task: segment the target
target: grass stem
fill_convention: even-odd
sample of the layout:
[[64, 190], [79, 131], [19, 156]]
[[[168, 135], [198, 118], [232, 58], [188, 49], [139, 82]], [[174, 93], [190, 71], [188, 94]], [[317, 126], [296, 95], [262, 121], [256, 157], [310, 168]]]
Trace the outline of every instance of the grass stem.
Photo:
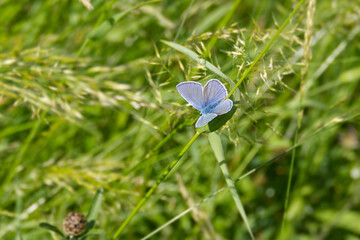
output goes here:
[[113, 236], [112, 239], [114, 239], [118, 238], [121, 233], [124, 229], [129, 223], [135, 215], [145, 203], [154, 192], [160, 184], [161, 184], [171, 171], [177, 164], [186, 152], [199, 136], [201, 134], [197, 132], [196, 133], [192, 138], [185, 146], [181, 151], [178, 156], [168, 167], [160, 176], [143, 198], [140, 201], [133, 210], [130, 214], [121, 225]]
[[272, 44], [278, 37], [282, 31], [286, 26], [290, 20], [295, 14], [299, 9], [301, 6], [305, 1], [306, 0], [301, 0], [295, 8], [283, 23], [275, 34], [256, 58], [255, 59], [250, 66], [251, 67], [248, 67], [242, 76], [236, 84], [231, 90], [228, 94], [226, 98], [230, 98], [231, 96], [240, 85], [254, 67], [258, 62], [265, 54], [268, 50]]

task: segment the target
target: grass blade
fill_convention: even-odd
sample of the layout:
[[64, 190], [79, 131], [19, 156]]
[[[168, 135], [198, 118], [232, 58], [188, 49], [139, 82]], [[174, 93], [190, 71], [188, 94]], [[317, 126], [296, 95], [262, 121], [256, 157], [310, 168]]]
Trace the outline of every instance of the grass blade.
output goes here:
[[193, 144], [200, 134], [200, 133], [197, 132], [193, 137], [186, 145], [179, 154], [178, 156], [159, 177], [156, 182], [139, 202], [130, 214], [124, 221], [120, 227], [117, 230], [113, 236], [112, 239], [117, 239], [121, 233], [140, 209], [146, 202], [149, 198], [155, 191], [159, 185], [163, 182], [172, 170], [175, 167], [182, 157], [190, 147]]
[[2, 196], [5, 188], [7, 184], [11, 181], [14, 176], [16, 172], [16, 168], [20, 165], [31, 143], [37, 134], [39, 130], [40, 126], [42, 122], [41, 120], [37, 120], [37, 122], [35, 122], [31, 131], [27, 137], [25, 141], [12, 164], [8, 170], [5, 178], [0, 185], [0, 197]]
[[282, 31], [286, 26], [290, 20], [295, 14], [299, 9], [301, 6], [305, 1], [306, 0], [301, 0], [295, 8], [283, 23], [275, 34], [264, 48], [260, 53], [255, 59], [252, 63], [246, 70], [242, 76], [233, 88], [229, 93], [227, 97], [228, 98], [232, 97], [231, 96], [237, 89], [250, 72], [261, 58], [262, 58], [269, 49], [272, 44], [279, 36]]
[[[215, 74], [227, 81], [233, 88], [235, 85], [231, 78], [230, 78], [219, 69], [211, 63], [202, 58], [202, 57], [193, 51], [177, 43], [164, 40], [162, 40], [163, 43], [180, 52], [186, 55], [192, 59], [193, 60], [202, 65], [211, 71]], [[235, 96], [236, 100], [238, 100], [239, 95], [240, 97], [240, 92], [236, 92], [238, 93]]]
[[236, 188], [233, 180], [232, 179], [226, 164], [223, 149], [221, 142], [220, 136], [215, 132], [211, 132], [208, 136], [209, 141], [214, 153], [217, 160], [220, 166], [222, 172], [225, 178], [227, 184], [230, 189], [233, 198], [240, 214], [243, 219], [247, 229], [250, 235], [253, 240], [255, 239], [254, 237], [249, 223], [243, 206], [241, 202], [240, 198], [236, 190]]
[[104, 191], [102, 187], [98, 189], [92, 201], [87, 217], [88, 222], [95, 221], [97, 217], [100, 210], [103, 197], [104, 193]]
[[151, 1], [150, 1], [138, 4], [133, 7], [130, 8], [123, 12], [116, 14], [109, 19], [108, 19], [103, 22], [98, 26], [89, 32], [89, 33], [86, 39], [80, 48], [80, 49], [76, 55], [80, 56], [90, 40], [95, 40], [99, 39], [104, 36], [107, 32], [109, 32], [114, 25], [121, 19], [129, 13], [134, 10], [143, 6], [154, 3], [162, 1], [163, 0], [153, 0]]
[[211, 70], [212, 72], [226, 80], [230, 83], [234, 84], [234, 83], [231, 79], [215, 66], [209, 62], [205, 60], [199, 55], [193, 51], [181, 45], [174, 42], [166, 41], [167, 40], [162, 40], [162, 42], [180, 52], [186, 55], [192, 59], [200, 64], [204, 65], [207, 69]]
[[90, 235], [86, 234], [94, 227], [96, 219], [101, 208], [102, 201], [104, 193], [104, 191], [102, 187], [100, 187], [97, 191], [93, 199], [92, 200], [90, 208], [86, 218], [88, 222], [85, 232], [82, 234], [80, 239], [82, 240], [86, 240], [86, 238]]
[[[301, 146], [305, 143], [310, 139], [316, 139], [317, 136], [324, 132], [336, 126], [342, 122], [338, 122], [330, 121], [323, 124], [323, 127], [313, 131], [308, 135], [303, 138], [297, 145], [294, 145], [276, 156], [260, 165], [252, 169], [238, 177], [236, 179], [234, 182], [235, 184], [241, 180], [247, 177], [266, 166], [267, 166], [279, 160], [287, 159], [288, 158], [283, 158], [286, 154]], [[151, 237], [182, 217], [183, 216], [190, 212], [217, 195], [230, 187], [231, 186], [227, 185], [220, 189], [208, 195], [208, 196], [182, 212], [171, 219], [166, 223], [156, 229], [141, 239], [143, 240], [147, 239]], [[350, 116], [346, 119], [344, 119], [344, 123], [350, 121], [359, 117], [360, 113], [356, 112]]]
[[[225, 26], [228, 22], [234, 13], [239, 4], [240, 4], [241, 0], [235, 0], [231, 8], [222, 19], [217, 28], [217, 30], [219, 30]], [[207, 46], [207, 53], [209, 56], [212, 49], [216, 43], [218, 39], [214, 36], [213, 36]]]
[[160, 0], [153, 0], [151, 1], [150, 1], [138, 4], [120, 13], [116, 14], [110, 18], [111, 19], [106, 20], [97, 27], [91, 31], [90, 32], [88, 36], [88, 38], [92, 40], [96, 40], [104, 36], [115, 24], [116, 23], [125, 16], [132, 11], [143, 6], [162, 1]]
[[64, 239], [65, 237], [65, 235], [56, 227], [48, 223], [45, 223], [43, 222], [39, 224], [40, 227], [56, 233], [57, 234], [63, 237]]

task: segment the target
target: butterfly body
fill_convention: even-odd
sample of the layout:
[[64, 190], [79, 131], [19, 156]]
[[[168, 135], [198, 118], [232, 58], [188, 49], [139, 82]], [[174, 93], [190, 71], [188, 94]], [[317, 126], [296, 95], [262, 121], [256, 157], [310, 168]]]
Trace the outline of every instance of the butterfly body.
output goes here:
[[201, 115], [197, 121], [195, 125], [196, 128], [204, 126], [214, 119], [216, 116], [220, 115], [225, 114], [231, 110], [233, 103], [231, 99], [226, 99], [227, 91], [224, 85], [219, 81], [215, 79], [211, 79], [206, 83], [204, 87], [199, 83], [193, 81], [183, 82], [177, 85], [177, 89], [184, 99], [189, 103], [195, 108], [200, 111]]
[[206, 105], [204, 106], [202, 111], [201, 112], [202, 115], [212, 113], [215, 108], [221, 103], [221, 100], [213, 104], [208, 104], [206, 107]]

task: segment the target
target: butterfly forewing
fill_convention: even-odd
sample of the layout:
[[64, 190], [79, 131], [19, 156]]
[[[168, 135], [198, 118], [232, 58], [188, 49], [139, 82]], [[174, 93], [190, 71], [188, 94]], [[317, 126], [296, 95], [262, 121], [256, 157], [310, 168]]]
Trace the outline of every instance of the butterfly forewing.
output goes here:
[[196, 82], [190, 81], [189, 82], [185, 82], [179, 83], [176, 87], [178, 91], [186, 101], [192, 105], [195, 108], [201, 112], [205, 104], [204, 101], [203, 92], [203, 88], [201, 84]]
[[227, 91], [223, 84], [217, 80], [215, 79], [211, 79], [213, 80], [209, 80], [204, 87], [204, 101], [206, 106], [212, 105], [218, 103], [224, 99], [225, 99], [227, 95]]

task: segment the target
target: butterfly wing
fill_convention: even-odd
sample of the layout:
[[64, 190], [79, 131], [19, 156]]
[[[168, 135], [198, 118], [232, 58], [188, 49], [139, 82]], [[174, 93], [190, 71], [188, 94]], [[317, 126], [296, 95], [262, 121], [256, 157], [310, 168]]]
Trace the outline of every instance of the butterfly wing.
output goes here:
[[205, 106], [207, 106], [215, 104], [218, 102], [219, 102], [226, 98], [227, 94], [227, 91], [224, 85], [219, 81], [215, 79], [212, 79], [208, 81], [204, 87], [204, 98]]
[[217, 106], [213, 109], [213, 111], [215, 114], [220, 115], [225, 114], [231, 110], [233, 106], [233, 104], [232, 100], [228, 99], [226, 99], [226, 100], [222, 102]]
[[218, 114], [212, 113], [208, 113], [210, 114], [205, 114], [200, 116], [195, 125], [196, 128], [204, 126], [214, 119], [217, 115]]
[[203, 88], [201, 84], [193, 81], [189, 81], [187, 82], [183, 82], [178, 84], [176, 87], [178, 91], [186, 101], [192, 105], [195, 108], [200, 111], [203, 109], [204, 105]]

